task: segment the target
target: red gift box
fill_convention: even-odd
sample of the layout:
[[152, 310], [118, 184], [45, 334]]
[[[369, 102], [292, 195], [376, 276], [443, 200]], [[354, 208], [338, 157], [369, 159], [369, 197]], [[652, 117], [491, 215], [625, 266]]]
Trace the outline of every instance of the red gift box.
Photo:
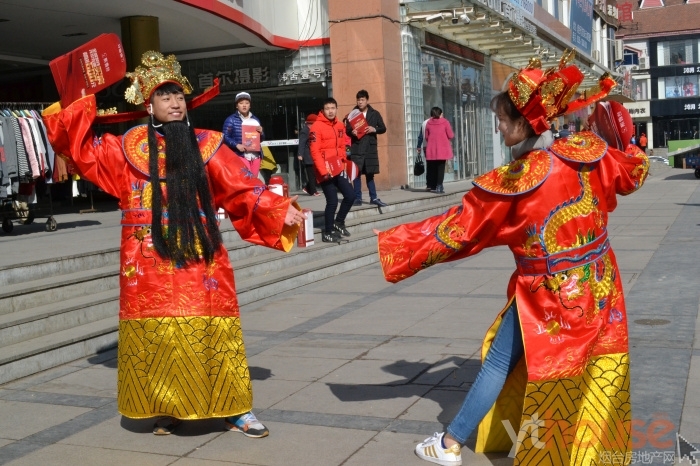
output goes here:
[[126, 59], [120, 39], [116, 34], [110, 33], [101, 35], [74, 50], [51, 61], [49, 65], [60, 96], [61, 105], [65, 107], [82, 97], [83, 93], [88, 94], [95, 94], [123, 79], [126, 72]]
[[308, 247], [313, 246], [315, 242], [314, 238], [313, 217], [313, 211], [310, 209], [303, 209], [302, 212], [307, 215], [305, 221], [301, 223], [298, 233], [297, 239], [297, 243], [298, 247]]

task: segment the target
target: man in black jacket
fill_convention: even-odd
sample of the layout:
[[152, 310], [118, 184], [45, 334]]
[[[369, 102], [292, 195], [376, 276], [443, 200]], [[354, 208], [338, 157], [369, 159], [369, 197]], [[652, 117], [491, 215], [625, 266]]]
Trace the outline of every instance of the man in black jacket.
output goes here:
[[[377, 134], [382, 134], [386, 132], [386, 128], [380, 113], [372, 108], [368, 103], [369, 95], [366, 90], [361, 90], [356, 94], [357, 104], [356, 109], [363, 113], [368, 125], [364, 128], [365, 135], [358, 138], [357, 131], [353, 129], [349, 122], [346, 122], [346, 134], [351, 137], [351, 160], [358, 166], [360, 173], [365, 175], [370, 198], [370, 203], [382, 207], [387, 206], [377, 196], [374, 180], [374, 175], [379, 173], [379, 163], [377, 147]], [[353, 181], [355, 196], [354, 206], [362, 205], [361, 175]]]

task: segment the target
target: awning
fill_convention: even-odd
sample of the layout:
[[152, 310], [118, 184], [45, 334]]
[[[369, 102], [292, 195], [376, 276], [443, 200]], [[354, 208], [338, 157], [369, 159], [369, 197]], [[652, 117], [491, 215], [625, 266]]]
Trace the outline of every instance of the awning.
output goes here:
[[[488, 55], [493, 60], [517, 69], [524, 68], [532, 57], [539, 57], [544, 66], [554, 66], [561, 57], [564, 50], [575, 48], [570, 42], [511, 3], [500, 0], [462, 0], [434, 0], [403, 3], [403, 22], [466, 46]], [[616, 78], [621, 78], [619, 74], [602, 66], [587, 55], [577, 52], [574, 62], [585, 75], [581, 88], [593, 87], [603, 73], [608, 72]], [[501, 9], [496, 11], [492, 7]]]

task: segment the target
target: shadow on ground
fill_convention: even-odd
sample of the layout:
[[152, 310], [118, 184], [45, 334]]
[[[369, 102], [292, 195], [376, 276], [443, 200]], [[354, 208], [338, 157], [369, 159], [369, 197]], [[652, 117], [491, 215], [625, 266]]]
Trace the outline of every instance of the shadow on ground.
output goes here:
[[[46, 231], [46, 224], [47, 220], [37, 217], [33, 223], [27, 225], [23, 224], [18, 221], [13, 221], [13, 227], [12, 231], [8, 233], [3, 231], [2, 234], [9, 236], [18, 236]], [[66, 230], [66, 229], [86, 227], [101, 225], [101, 222], [94, 220], [83, 220], [79, 221], [74, 221], [61, 223], [57, 220], [57, 227], [55, 231]]]
[[458, 411], [467, 392], [474, 380], [481, 366], [481, 361], [457, 357], [449, 357], [433, 363], [399, 361], [382, 367], [383, 371], [403, 377], [403, 379], [384, 384], [327, 384], [333, 393], [341, 402], [366, 401], [411, 397], [415, 396], [435, 402], [440, 406], [441, 411], [436, 420], [445, 426], [450, 423]]

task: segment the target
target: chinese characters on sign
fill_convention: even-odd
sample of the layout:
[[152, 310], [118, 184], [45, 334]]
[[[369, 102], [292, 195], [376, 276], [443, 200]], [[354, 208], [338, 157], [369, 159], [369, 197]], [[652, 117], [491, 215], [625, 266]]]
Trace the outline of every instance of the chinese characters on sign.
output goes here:
[[618, 4], [618, 18], [620, 22], [633, 22], [633, 4], [630, 2], [626, 2]]
[[590, 54], [591, 50], [593, 15], [593, 0], [575, 0], [571, 2], [570, 18], [571, 40], [572, 44], [580, 50]]
[[502, 9], [501, 10], [502, 14], [508, 19], [529, 32], [534, 35], [538, 34], [537, 33], [537, 29], [535, 25], [531, 22], [527, 20], [523, 14], [522, 10], [514, 7], [504, 2], [501, 5]]
[[269, 67], [254, 67], [252, 68], [245, 68], [235, 69], [231, 71], [218, 71], [215, 73], [201, 73], [197, 75], [199, 88], [205, 89], [213, 85], [214, 78], [219, 78], [220, 82], [220, 87], [224, 89], [235, 86], [253, 84], [261, 84], [268, 83], [270, 79]]
[[293, 70], [289, 72], [279, 73], [278, 75], [279, 85], [296, 84], [304, 81], [308, 82], [321, 81], [332, 76], [330, 68], [313, 68], [311, 69]]
[[594, 0], [594, 8], [599, 15], [605, 20], [609, 22], [613, 19], [613, 24], [618, 18], [618, 7], [614, 3], [609, 0]]
[[645, 108], [631, 108], [633, 109], [629, 109], [629, 111], [630, 115], [634, 115], [645, 116], [647, 113]]
[[664, 464], [675, 464], [676, 455], [674, 451], [629, 451], [624, 455], [620, 452], [604, 451], [600, 453], [600, 460], [603, 465], [623, 465], [646, 464], [652, 464], [656, 458]]

